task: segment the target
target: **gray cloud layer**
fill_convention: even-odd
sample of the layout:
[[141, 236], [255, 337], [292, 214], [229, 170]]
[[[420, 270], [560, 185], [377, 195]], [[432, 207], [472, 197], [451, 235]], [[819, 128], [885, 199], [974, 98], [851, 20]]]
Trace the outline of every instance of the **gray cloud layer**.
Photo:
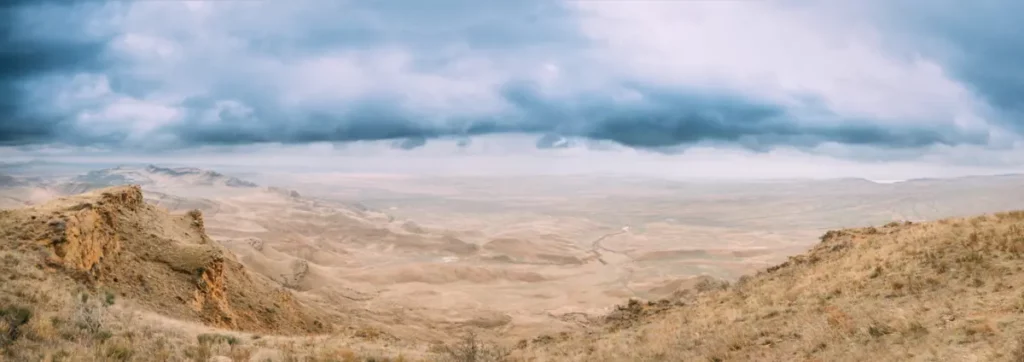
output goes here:
[[[0, 4], [0, 145], [59, 143], [116, 147], [181, 147], [262, 143], [303, 143], [327, 141], [397, 140], [392, 147], [413, 150], [436, 138], [512, 133], [537, 134], [537, 148], [564, 147], [563, 136], [608, 141], [632, 147], [652, 149], [700, 143], [727, 144], [762, 150], [784, 145], [809, 148], [828, 143], [898, 148], [989, 143], [987, 132], [924, 119], [898, 123], [835, 111], [817, 101], [786, 102], [723, 87], [654, 84], [617, 70], [591, 55], [599, 45], [580, 32], [571, 9], [549, 1], [473, 2], [448, 0], [417, 5], [404, 2], [207, 2], [193, 12], [176, 2], [97, 3], [16, 1]], [[891, 29], [905, 32], [907, 41], [941, 40], [942, 46], [934, 56], [1006, 121], [1024, 115], [1024, 70], [1017, 62], [1024, 53], [1024, 41], [1013, 18], [1015, 3], [1009, 1], [963, 13], [936, 6], [934, 16], [915, 19], [918, 23]], [[541, 69], [553, 64], [560, 78], [551, 86]], [[897, 10], [881, 7], [877, 10], [891, 14]]]
[[983, 98], [990, 105], [1004, 116], [1000, 118], [1019, 130], [1024, 130], [1024, 72], [1021, 61], [1024, 57], [1024, 28], [1021, 24], [1021, 16], [1024, 12], [1024, 1], [993, 1], [989, 0], [966, 6], [958, 2], [929, 2], [921, 1], [904, 4], [898, 2], [888, 5], [896, 8], [889, 12], [905, 14], [898, 19], [890, 18], [896, 29], [906, 28], [918, 40], [932, 40], [928, 47], [920, 46], [915, 48], [941, 60], [950, 72]]
[[29, 95], [27, 83], [56, 74], [65, 74], [98, 67], [103, 48], [102, 44], [83, 39], [77, 39], [59, 33], [65, 29], [44, 29], [45, 25], [35, 23], [42, 18], [53, 22], [76, 23], [69, 12], [73, 7], [70, 2], [13, 0], [0, 4], [0, 144], [18, 144], [53, 141], [67, 115], [45, 113], [45, 106]]

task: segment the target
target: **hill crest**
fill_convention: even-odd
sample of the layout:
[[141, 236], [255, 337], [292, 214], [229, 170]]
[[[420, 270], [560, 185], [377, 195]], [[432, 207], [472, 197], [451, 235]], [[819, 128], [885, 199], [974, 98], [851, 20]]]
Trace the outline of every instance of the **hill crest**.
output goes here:
[[154, 311], [180, 319], [199, 321], [212, 326], [234, 329], [283, 333], [325, 332], [328, 328], [319, 315], [305, 307], [288, 292], [268, 280], [248, 271], [227, 251], [207, 236], [201, 212], [192, 211], [182, 215], [174, 215], [144, 202], [141, 187], [133, 185], [106, 188], [23, 209], [0, 211], [0, 228], [4, 229], [5, 248], [38, 250], [42, 266], [52, 272], [63, 273], [91, 288], [103, 288], [136, 301]]
[[1024, 252], [1024, 211], [918, 223], [893, 222], [884, 226], [829, 231], [810, 250], [756, 274], [741, 278], [730, 286], [708, 285], [659, 303], [633, 301], [615, 311], [588, 333], [521, 341], [519, 350], [526, 359], [580, 361], [648, 360], [793, 360], [816, 361], [902, 360], [1024, 360]]

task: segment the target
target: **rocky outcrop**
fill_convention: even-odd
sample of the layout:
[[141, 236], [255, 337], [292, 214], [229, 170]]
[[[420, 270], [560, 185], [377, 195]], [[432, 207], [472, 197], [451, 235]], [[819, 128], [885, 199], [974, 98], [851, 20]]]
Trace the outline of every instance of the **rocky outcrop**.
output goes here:
[[138, 187], [130, 187], [120, 192], [101, 193], [88, 200], [61, 200], [68, 203], [62, 205], [58, 204], [58, 210], [54, 210], [46, 222], [47, 235], [38, 242], [48, 247], [53, 254], [50, 259], [52, 264], [58, 264], [72, 271], [94, 274], [99, 263], [106, 258], [117, 255], [122, 246], [120, 239], [116, 234], [120, 221], [117, 212], [135, 212], [143, 205], [141, 191]]
[[197, 320], [218, 327], [256, 331], [270, 330], [287, 333], [324, 332], [328, 327], [321, 317], [303, 306], [288, 292], [267, 279], [248, 272], [230, 253], [206, 235], [202, 213], [196, 210], [180, 215], [171, 215], [155, 206], [144, 203], [140, 186], [118, 186], [58, 200], [37, 207], [0, 212], [0, 228], [6, 229], [3, 241], [27, 249], [33, 244], [42, 254], [42, 265], [54, 272], [66, 273], [88, 286], [112, 290], [153, 310], [177, 318]]

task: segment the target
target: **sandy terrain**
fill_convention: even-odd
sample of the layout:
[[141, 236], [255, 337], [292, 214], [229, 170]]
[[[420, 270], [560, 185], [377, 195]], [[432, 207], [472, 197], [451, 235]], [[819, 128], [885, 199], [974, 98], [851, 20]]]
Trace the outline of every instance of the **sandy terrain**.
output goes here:
[[301, 300], [405, 339], [441, 340], [461, 330], [475, 329], [511, 340], [547, 333], [578, 330], [632, 296], [655, 301], [692, 286], [703, 275], [732, 280], [809, 249], [827, 229], [883, 224], [895, 220], [921, 220], [1024, 208], [1024, 195], [1013, 192], [1024, 180], [1017, 176], [915, 181], [883, 185], [864, 180], [792, 181], [749, 183], [691, 183], [646, 179], [578, 177], [574, 176], [519, 178], [449, 178], [354, 174], [267, 175], [281, 188], [270, 188], [216, 173], [199, 170], [132, 167], [97, 171], [74, 178], [29, 182], [0, 189], [0, 207], [14, 207], [110, 184], [140, 183], [148, 202], [176, 212], [203, 210], [207, 234], [236, 255], [244, 266], [294, 291]]

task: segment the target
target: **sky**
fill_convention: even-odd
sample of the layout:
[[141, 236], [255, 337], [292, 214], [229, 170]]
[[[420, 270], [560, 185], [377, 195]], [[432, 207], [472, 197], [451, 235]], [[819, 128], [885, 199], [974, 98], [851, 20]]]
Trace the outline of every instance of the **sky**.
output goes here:
[[1016, 172], [1024, 167], [1024, 30], [1016, 21], [1024, 6], [1020, 1], [871, 0], [852, 2], [752, 1], [404, 1], [117, 1], [8, 0], [0, 4], [0, 157], [12, 160], [41, 158], [243, 163], [290, 165], [426, 172], [606, 172], [743, 177], [868, 177], [880, 179]]

